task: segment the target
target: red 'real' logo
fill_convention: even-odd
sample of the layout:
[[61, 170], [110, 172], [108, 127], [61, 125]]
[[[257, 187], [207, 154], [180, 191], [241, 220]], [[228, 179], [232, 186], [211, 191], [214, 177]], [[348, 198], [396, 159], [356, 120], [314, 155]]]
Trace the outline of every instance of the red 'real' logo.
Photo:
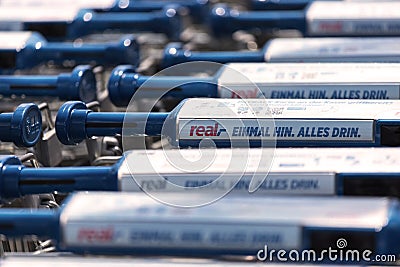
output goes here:
[[319, 31], [326, 32], [342, 32], [343, 30], [343, 24], [340, 22], [320, 22], [319, 25]]
[[101, 242], [107, 242], [112, 241], [114, 236], [114, 232], [113, 228], [95, 229], [85, 228], [83, 228], [79, 230], [78, 235], [78, 240], [81, 241], [85, 241], [90, 243]]
[[226, 132], [226, 129], [223, 128], [219, 129], [219, 124], [217, 123], [216, 122], [214, 126], [208, 125], [210, 126], [191, 126], [189, 136], [221, 136], [219, 135], [223, 132]]

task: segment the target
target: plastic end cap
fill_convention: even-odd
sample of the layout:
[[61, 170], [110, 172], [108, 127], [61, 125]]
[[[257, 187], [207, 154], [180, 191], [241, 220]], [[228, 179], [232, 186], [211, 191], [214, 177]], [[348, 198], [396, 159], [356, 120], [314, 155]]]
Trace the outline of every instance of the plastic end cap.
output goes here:
[[71, 74], [71, 83], [75, 92], [78, 97], [78, 99], [84, 102], [89, 102], [97, 100], [97, 84], [95, 75], [92, 70], [91, 66], [87, 65], [81, 65], [74, 68]]
[[230, 7], [226, 4], [216, 4], [212, 9], [211, 13], [213, 17], [229, 17], [230, 15]]
[[74, 145], [79, 143], [86, 139], [86, 134], [75, 134], [79, 129], [74, 129], [72, 120], [71, 116], [73, 111], [79, 109], [87, 110], [86, 104], [80, 101], [68, 101], [62, 105], [58, 111], [56, 118], [55, 128], [56, 130], [56, 134], [61, 143], [68, 145]]
[[136, 89], [137, 89], [135, 83], [129, 88], [125, 89], [122, 84], [124, 75], [128, 73], [135, 73], [135, 68], [131, 65], [120, 65], [115, 68], [112, 72], [109, 79], [108, 86], [109, 97], [112, 103], [116, 106], [120, 107], [124, 107], [128, 105]]
[[[129, 64], [135, 67], [137, 67], [140, 63], [140, 45], [134, 35], [127, 35], [129, 36], [124, 36], [120, 41], [121, 46], [124, 48], [122, 55], [123, 56], [122, 60], [123, 64]], [[120, 54], [121, 54], [119, 50], [118, 52]]]
[[30, 103], [28, 104], [22, 104], [17, 107], [13, 114], [11, 121], [10, 128], [11, 139], [14, 143], [16, 145], [20, 147], [32, 147], [38, 142], [41, 137], [42, 127], [42, 118], [40, 110], [36, 104]]
[[163, 12], [163, 16], [159, 22], [158, 20], [157, 29], [164, 29], [162, 30], [170, 39], [178, 41], [180, 39], [180, 35], [182, 31], [183, 24], [181, 12], [182, 8], [182, 6], [175, 4], [167, 4], [169, 5], [165, 5], [162, 11]]
[[218, 36], [230, 35], [232, 33], [232, 29], [230, 27], [230, 19], [231, 15], [230, 14], [231, 10], [228, 5], [224, 4], [218, 4], [213, 7], [211, 12], [210, 21], [210, 26], [212, 30], [213, 34], [217, 35]]
[[162, 68], [166, 68], [177, 64], [185, 62], [186, 61], [182, 58], [185, 57], [185, 52], [183, 48], [183, 44], [179, 42], [175, 42], [167, 44], [163, 52]]
[[[21, 171], [23, 166], [20, 160], [16, 156], [12, 155], [5, 155], [0, 157], [0, 178], [1, 182], [0, 191], [0, 203], [4, 203], [8, 202], [17, 197], [21, 196], [19, 189], [19, 180]], [[5, 167], [12, 165], [16, 167], [12, 168], [7, 168], [7, 172], [3, 172]]]
[[182, 7], [181, 5], [177, 4], [168, 4], [163, 7], [163, 11], [166, 17], [172, 18], [173, 17], [179, 16], [180, 14], [179, 12]]
[[13, 155], [1, 155], [0, 158], [0, 168], [1, 168], [7, 165], [22, 165], [22, 164], [18, 157], [17, 157]]

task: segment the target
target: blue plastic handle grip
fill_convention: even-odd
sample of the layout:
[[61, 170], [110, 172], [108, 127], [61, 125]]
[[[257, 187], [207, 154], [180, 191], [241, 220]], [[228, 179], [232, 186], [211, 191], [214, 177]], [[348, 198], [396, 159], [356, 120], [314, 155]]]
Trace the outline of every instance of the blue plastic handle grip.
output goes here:
[[51, 60], [55, 64], [61, 65], [67, 60], [73, 61], [77, 64], [90, 64], [94, 63], [99, 65], [110, 66], [114, 66], [120, 64], [129, 64], [137, 66], [139, 62], [139, 46], [134, 36], [130, 35], [122, 38], [117, 42], [109, 43], [93, 43], [91, 44], [85, 43], [78, 45], [73, 43], [63, 42], [62, 43], [48, 42], [40, 33], [32, 33], [25, 45], [22, 49], [0, 49], [0, 55], [4, 53], [2, 58], [7, 57], [7, 63], [3, 62], [0, 66], [0, 70], [4, 73], [11, 72], [16, 69], [26, 69], [34, 67], [40, 64]]
[[31, 30], [38, 31], [50, 40], [56, 40], [73, 39], [90, 34], [107, 30], [116, 30], [129, 33], [141, 31], [147, 31], [159, 33], [163, 33], [173, 40], [179, 40], [182, 26], [181, 16], [179, 14], [179, 6], [173, 5], [166, 5], [161, 11], [147, 12], [122, 12], [116, 13], [110, 12], [96, 12], [95, 10], [87, 9], [80, 10], [72, 22], [66, 21], [59, 22], [49, 21], [41, 21], [23, 22], [24, 30]]
[[93, 112], [86, 107], [85, 103], [77, 101], [71, 101], [63, 104], [58, 111], [56, 119], [56, 133], [61, 143], [68, 145], [78, 144], [84, 140], [93, 136], [113, 136], [122, 134], [122, 130], [124, 126], [129, 128], [130, 132], [139, 135], [157, 136], [161, 135], [163, 125], [169, 113], [146, 113], [100, 112]]
[[118, 180], [118, 171], [120, 163], [110, 167], [65, 167], [43, 168], [27, 168], [21, 163], [17, 157], [13, 156], [0, 156], [0, 179], [1, 183], [0, 190], [0, 200], [8, 200], [30, 194], [50, 193], [56, 191], [66, 193], [77, 191], [119, 191]]
[[31, 210], [27, 209], [23, 210], [19, 209], [3, 209], [0, 213], [0, 231], [3, 235], [13, 237], [21, 237], [29, 235], [36, 235], [42, 238], [48, 238], [54, 240], [60, 240], [59, 225], [59, 217], [60, 215], [58, 210], [46, 209], [41, 209]]
[[35, 145], [39, 140], [41, 136], [42, 124], [42, 120], [41, 113], [37, 105], [31, 103], [19, 105], [13, 113], [0, 113], [0, 140], [4, 142], [12, 142], [16, 145], [22, 147], [31, 147]]
[[135, 93], [137, 93], [140, 87], [140, 97], [150, 98], [167, 97], [172, 97], [182, 99], [190, 97], [218, 97], [218, 87], [214, 77], [203, 77], [181, 76], [143, 76], [134, 72], [134, 68], [131, 66], [118, 66], [111, 73], [108, 85], [109, 96], [114, 105], [123, 107], [128, 105]]
[[212, 30], [215, 36], [229, 36], [234, 32], [240, 30], [249, 30], [256, 29], [261, 30], [284, 29], [288, 29], [297, 30], [306, 35], [306, 22], [304, 10], [298, 11], [249, 11], [239, 12], [239, 11], [230, 9], [226, 4], [218, 4], [212, 10], [210, 20]]
[[91, 67], [87, 65], [76, 66], [71, 73], [65, 73], [50, 76], [40, 75], [0, 76], [0, 94], [8, 97], [12, 95], [39, 96], [48, 96], [57, 97], [63, 100], [82, 100], [80, 101], [88, 102], [96, 100], [96, 79]]
[[[170, 43], [165, 47], [161, 67], [165, 68], [182, 63], [191, 62], [202, 61], [206, 61], [215, 62], [223, 64], [233, 62], [264, 62], [264, 55], [263, 51], [248, 51], [244, 52], [232, 51], [200, 52], [191, 51], [183, 48], [183, 43]], [[267, 47], [268, 43], [264, 46]]]

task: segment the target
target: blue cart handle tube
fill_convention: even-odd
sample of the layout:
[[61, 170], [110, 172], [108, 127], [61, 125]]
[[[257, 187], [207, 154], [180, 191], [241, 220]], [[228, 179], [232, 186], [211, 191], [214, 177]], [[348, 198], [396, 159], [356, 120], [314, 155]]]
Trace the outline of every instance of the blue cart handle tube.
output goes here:
[[[162, 96], [167, 96], [184, 99], [190, 97], [218, 97], [218, 86], [214, 77], [202, 77], [180, 76], [144, 76], [133, 72], [133, 66], [118, 66], [111, 73], [108, 85], [109, 96], [114, 105], [122, 107], [128, 105], [131, 99], [138, 89], [145, 83], [145, 87], [141, 89], [140, 96], [145, 98], [160, 97], [161, 91], [166, 93]], [[165, 88], [172, 89], [166, 92]]]
[[41, 135], [42, 124], [42, 120], [41, 113], [37, 105], [31, 103], [27, 104], [23, 104], [19, 105], [13, 113], [0, 113], [0, 141], [7, 142], [12, 142], [16, 145], [20, 147], [31, 147], [35, 145], [39, 140]]
[[59, 212], [55, 210], [40, 209], [32, 210], [8, 209], [4, 209], [0, 214], [0, 233], [6, 236], [21, 237], [28, 235], [36, 235], [42, 238], [46, 238], [55, 240], [59, 240]]
[[2, 31], [0, 34], [0, 39], [6, 42], [9, 40], [10, 43], [6, 45], [0, 45], [0, 56], [2, 60], [0, 66], [1, 72], [5, 74], [12, 73], [17, 69], [27, 69], [32, 68], [42, 63], [50, 61], [58, 65], [62, 65], [67, 60], [72, 61], [76, 64], [94, 64], [108, 66], [113, 66], [121, 64], [130, 64], [136, 66], [139, 64], [139, 45], [133, 35], [129, 35], [123, 36], [118, 42], [104, 43], [84, 43], [80, 44], [69, 42], [55, 43], [57, 42], [48, 42], [39, 32], [18, 32], [14, 31], [6, 32]]
[[87, 65], [82, 65], [74, 68], [71, 73], [64, 73], [57, 75], [42, 75], [0, 76], [0, 94], [7, 97], [14, 95], [34, 96], [38, 97], [45, 96], [57, 97], [63, 100], [80, 100], [86, 102], [88, 102], [96, 100], [96, 79], [91, 67]]
[[0, 181], [1, 179], [0, 196], [0, 200], [8, 200], [31, 194], [36, 194], [52, 192], [56, 191], [66, 193], [77, 191], [118, 191], [118, 179], [117, 175], [119, 164], [109, 167], [68, 167], [46, 168], [27, 168], [21, 163], [17, 157], [13, 156], [0, 156]]
[[182, 43], [175, 42], [167, 45], [164, 50], [162, 62], [161, 67], [166, 68], [178, 64], [187, 62], [204, 61], [208, 61], [215, 62], [223, 64], [233, 62], [264, 62], [264, 55], [263, 51], [247, 51], [243, 52], [233, 51], [225, 51], [203, 52], [197, 52], [188, 50], [183, 47]]
[[[28, 35], [28, 37], [23, 44], [17, 44], [15, 46], [22, 45], [23, 48], [16, 47], [13, 51], [16, 55], [15, 59], [10, 57], [9, 62], [16, 61], [8, 67], [12, 69], [11, 65], [17, 69], [24, 69], [31, 68], [43, 62], [51, 61], [57, 64], [61, 65], [67, 60], [73, 61], [77, 64], [89, 64], [93, 63], [106, 66], [114, 66], [120, 64], [125, 64], [138, 65], [139, 61], [139, 45], [133, 35], [127, 35], [122, 37], [118, 42], [104, 43], [84, 43], [80, 44], [69, 42], [48, 42], [39, 32], [1, 32], [0, 37], [12, 39]], [[8, 53], [10, 49], [0, 49], [0, 53], [3, 52]], [[5, 72], [7, 68], [3, 67]], [[9, 54], [4, 54], [5, 57]]]
[[[54, 41], [63, 41], [67, 39], [71, 40], [84, 36], [98, 32], [103, 32], [107, 30], [116, 30], [129, 33], [146, 31], [166, 34], [170, 38], [175, 41], [179, 40], [180, 35], [182, 28], [182, 22], [179, 10], [180, 6], [176, 5], [165, 5], [163, 10], [148, 12], [97, 12], [92, 9], [69, 10], [75, 14], [73, 18], [68, 17], [60, 20], [48, 19], [39, 20], [27, 18], [28, 19], [21, 18], [22, 29], [28, 31], [35, 31], [40, 33], [49, 40]], [[6, 25], [2, 28], [5, 30], [13, 30], [12, 26]]]
[[81, 10], [69, 27], [68, 36], [70, 38], [75, 38], [93, 33], [112, 29], [132, 32], [137, 31], [148, 31], [167, 34], [166, 35], [173, 40], [179, 40], [182, 25], [181, 18], [179, 14], [179, 5], [166, 5], [161, 11], [147, 12], [133, 12], [111, 13], [101, 13], [90, 10]]
[[276, 38], [265, 43], [262, 49], [254, 51], [193, 51], [185, 48], [183, 44], [178, 42], [170, 43], [164, 49], [161, 67], [166, 68], [175, 65], [188, 62], [201, 61], [215, 62], [223, 64], [230, 63], [275, 62], [275, 63], [292, 62], [370, 62], [399, 62], [400, 49], [397, 45], [400, 41], [399, 37], [309, 37], [305, 38]]
[[[56, 132], [59, 139], [63, 144], [70, 145], [78, 144], [84, 140], [93, 136], [113, 136], [122, 134], [122, 129], [124, 124], [124, 120], [129, 123], [124, 126], [129, 127], [131, 133], [135, 133], [139, 135], [157, 136], [161, 135], [163, 124], [170, 113], [146, 113], [100, 112], [93, 112], [86, 107], [85, 103], [77, 101], [71, 101], [63, 104], [58, 111], [56, 119]], [[145, 132], [143, 133], [143, 128]]]
[[220, 4], [213, 7], [210, 19], [211, 26], [213, 33], [217, 36], [224, 36], [229, 35], [238, 30], [245, 30], [255, 28], [259, 28], [263, 30], [268, 29], [287, 29], [298, 30], [304, 34], [306, 31], [306, 20], [304, 11], [273, 11], [241, 12], [231, 9], [225, 4]]
[[31, 65], [37, 62], [41, 62], [50, 61], [50, 60], [56, 64], [61, 64], [67, 60], [71, 60], [78, 64], [88, 64], [94, 62], [99, 65], [108, 66], [113, 66], [121, 64], [129, 64], [137, 66], [139, 63], [139, 45], [133, 35], [122, 37], [118, 42], [108, 43], [85, 43], [78, 45], [71, 42], [59, 42], [61, 43], [53, 42], [43, 43], [42, 46], [36, 45], [24, 49], [31, 50], [27, 51], [22, 50], [22, 54], [26, 54], [26, 61], [34, 60], [26, 63]]

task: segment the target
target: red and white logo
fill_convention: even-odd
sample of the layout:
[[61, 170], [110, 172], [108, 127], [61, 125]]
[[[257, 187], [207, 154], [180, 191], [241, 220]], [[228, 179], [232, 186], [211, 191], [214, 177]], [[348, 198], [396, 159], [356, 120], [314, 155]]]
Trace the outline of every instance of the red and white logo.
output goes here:
[[209, 137], [216, 136], [220, 136], [222, 132], [226, 132], [226, 129], [222, 128], [220, 128], [218, 123], [215, 123], [214, 126], [210, 125], [206, 126], [202, 125], [195, 125], [191, 126], [189, 134], [189, 136], [205, 136]]

